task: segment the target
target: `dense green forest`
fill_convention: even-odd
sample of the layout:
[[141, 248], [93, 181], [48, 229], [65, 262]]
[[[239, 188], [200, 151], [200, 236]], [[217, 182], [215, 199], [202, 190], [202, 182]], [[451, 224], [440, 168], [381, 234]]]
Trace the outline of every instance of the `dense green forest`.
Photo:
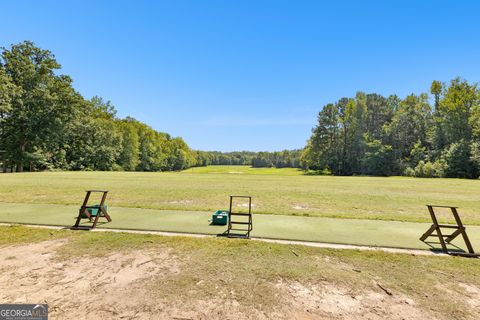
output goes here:
[[278, 152], [256, 152], [244, 151], [238, 152], [198, 151], [197, 156], [198, 166], [215, 165], [250, 165], [253, 167], [274, 167], [279, 168], [292, 167], [294, 168], [301, 167], [300, 159], [301, 159], [302, 150], [286, 150]]
[[318, 124], [314, 129], [302, 156], [302, 163], [310, 169], [341, 175], [365, 174], [370, 175], [405, 175], [421, 177], [445, 177], [478, 178], [480, 173], [480, 91], [477, 84], [471, 84], [459, 77], [447, 84], [435, 81], [431, 85], [432, 103], [427, 94], [412, 94], [402, 99], [394, 95], [386, 97], [376, 94], [357, 93], [354, 98], [343, 98], [334, 103], [325, 105], [318, 115]]
[[0, 148], [4, 170], [10, 168], [17, 171], [54, 169], [71, 170], [139, 170], [144, 171], [177, 170], [196, 164], [195, 154], [181, 138], [173, 138], [168, 134], [155, 131], [150, 127], [132, 118], [119, 119], [112, 104], [97, 96], [87, 100], [72, 88], [72, 80], [69, 76], [57, 73], [61, 67], [51, 52], [37, 47], [31, 42], [26, 41], [3, 50], [0, 57]]

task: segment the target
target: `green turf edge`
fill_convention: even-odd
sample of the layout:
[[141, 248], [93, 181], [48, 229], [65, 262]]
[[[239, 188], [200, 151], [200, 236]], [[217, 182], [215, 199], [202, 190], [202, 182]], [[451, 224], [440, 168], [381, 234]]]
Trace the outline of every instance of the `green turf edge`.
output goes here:
[[[428, 246], [417, 239], [430, 225], [406, 222], [392, 222], [368, 220], [356, 220], [308, 217], [268, 215], [259, 215], [254, 218], [254, 228], [252, 236], [258, 238], [313, 242], [320, 242], [355, 245], [364, 245], [376, 247], [405, 248], [431, 250]], [[202, 235], [218, 235], [227, 229], [223, 226], [217, 227], [208, 226], [207, 221], [210, 213], [206, 212], [180, 211], [166, 211], [146, 209], [112, 208], [111, 215], [114, 220], [111, 224], [99, 225], [100, 229], [113, 229], [147, 231], [154, 231], [197, 234]], [[74, 224], [74, 213], [79, 210], [76, 206], [35, 205], [25, 204], [8, 205], [17, 212], [13, 214], [6, 213], [5, 206], [0, 205], [0, 221], [4, 223], [40, 225], [49, 225], [68, 228]], [[473, 245], [480, 242], [480, 228], [471, 226], [466, 230], [474, 228], [473, 232], [469, 233]], [[141, 222], [137, 219], [131, 220], [132, 216], [136, 217], [142, 216]], [[18, 219], [19, 213], [24, 218]], [[160, 227], [152, 228], [152, 224]], [[399, 241], [391, 241], [392, 237]], [[68, 210], [68, 215], [64, 212]], [[39, 218], [38, 214], [43, 214]]]

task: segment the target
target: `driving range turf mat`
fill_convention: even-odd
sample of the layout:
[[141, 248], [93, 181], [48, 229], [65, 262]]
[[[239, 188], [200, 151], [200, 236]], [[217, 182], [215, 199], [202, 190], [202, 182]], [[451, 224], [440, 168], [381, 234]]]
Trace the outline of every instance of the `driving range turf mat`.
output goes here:
[[[376, 220], [346, 219], [258, 214], [253, 216], [253, 228], [252, 237], [347, 244], [403, 248], [422, 249], [430, 249], [430, 246], [420, 241], [419, 237], [428, 229], [431, 223], [420, 223]], [[97, 228], [102, 228], [161, 231], [187, 233], [208, 234], [212, 235], [221, 234], [226, 230], [226, 226], [211, 226], [208, 221], [211, 217], [212, 212], [161, 210], [117, 207], [111, 207], [109, 212], [113, 220], [111, 223], [104, 223], [105, 219], [100, 219]], [[63, 205], [4, 203], [0, 202], [0, 222], [9, 223], [63, 226], [69, 227], [73, 225], [77, 216], [79, 207]], [[480, 245], [480, 226], [467, 226], [467, 232], [474, 247], [478, 252]], [[460, 248], [465, 249], [460, 238], [452, 243]], [[83, 220], [85, 226], [91, 225], [87, 220]], [[433, 246], [438, 249], [439, 245], [435, 243]]]

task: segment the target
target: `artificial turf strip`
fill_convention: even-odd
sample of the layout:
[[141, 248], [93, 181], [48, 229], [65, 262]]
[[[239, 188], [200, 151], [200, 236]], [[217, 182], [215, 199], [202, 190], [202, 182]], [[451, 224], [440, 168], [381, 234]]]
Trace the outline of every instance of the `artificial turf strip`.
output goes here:
[[[254, 228], [251, 236], [279, 239], [310, 241], [349, 244], [404, 248], [429, 249], [430, 247], [417, 239], [429, 228], [430, 224], [426, 223], [419, 223], [373, 220], [346, 219], [274, 215], [254, 215]], [[209, 234], [220, 234], [226, 230], [226, 226], [210, 226], [208, 220], [211, 216], [211, 212], [189, 211], [175, 211], [114, 207], [108, 209], [113, 221], [106, 224], [99, 224], [98, 228], [132, 229]], [[47, 225], [70, 226], [74, 224], [78, 211], [78, 206], [39, 204], [24, 204], [0, 203], [0, 222]], [[480, 251], [480, 226], [467, 226], [467, 231], [475, 249]], [[464, 249], [461, 236], [453, 243]], [[88, 220], [82, 220], [87, 225]]]

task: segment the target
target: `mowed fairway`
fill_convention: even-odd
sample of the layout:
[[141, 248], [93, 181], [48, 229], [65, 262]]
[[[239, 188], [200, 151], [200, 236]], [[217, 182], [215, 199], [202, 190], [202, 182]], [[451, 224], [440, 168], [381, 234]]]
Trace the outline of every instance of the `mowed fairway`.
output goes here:
[[[256, 169], [239, 166], [211, 167], [190, 169], [183, 172], [155, 173], [123, 172], [51, 172], [8, 174], [0, 174], [0, 202], [17, 203], [59, 204], [81, 205], [86, 189], [109, 189], [109, 206], [175, 210], [210, 211], [228, 207], [228, 195], [253, 195], [254, 213], [345, 218], [429, 222], [429, 217], [424, 204], [428, 203], [458, 206], [465, 224], [480, 224], [480, 181], [459, 179], [426, 179], [399, 177], [352, 177], [308, 176], [295, 169]], [[442, 221], [449, 217], [446, 211], [442, 216]]]

